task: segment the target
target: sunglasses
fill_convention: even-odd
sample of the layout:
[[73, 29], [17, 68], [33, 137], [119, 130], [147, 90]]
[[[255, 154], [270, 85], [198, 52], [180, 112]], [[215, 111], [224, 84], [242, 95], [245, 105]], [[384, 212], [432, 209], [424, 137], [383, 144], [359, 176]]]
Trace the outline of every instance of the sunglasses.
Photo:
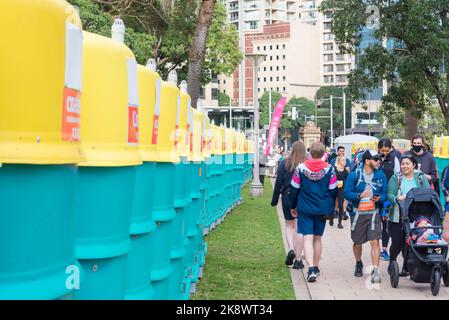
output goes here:
[[373, 157], [372, 160], [377, 161], [375, 162], [381, 161], [381, 156], [377, 155]]

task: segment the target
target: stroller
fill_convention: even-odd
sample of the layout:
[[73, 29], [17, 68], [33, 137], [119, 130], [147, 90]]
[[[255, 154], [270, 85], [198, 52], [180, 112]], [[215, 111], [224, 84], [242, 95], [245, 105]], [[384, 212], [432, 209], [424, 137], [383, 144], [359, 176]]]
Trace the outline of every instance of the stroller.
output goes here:
[[[448, 251], [448, 244], [442, 240], [435, 243], [418, 243], [412, 239], [412, 230], [423, 229], [433, 229], [433, 232], [441, 237], [443, 229], [442, 222], [444, 218], [444, 212], [441, 206], [438, 194], [434, 191], [428, 188], [414, 188], [407, 193], [407, 198], [399, 204], [401, 219], [406, 235], [406, 247], [404, 259], [404, 265], [410, 274], [410, 279], [416, 283], [430, 283], [433, 296], [438, 295], [442, 278], [445, 286], [449, 288], [449, 268], [447, 259]], [[390, 275], [390, 281], [393, 288], [397, 288], [399, 281], [399, 268], [397, 262], [393, 260]], [[427, 227], [414, 228], [413, 222], [420, 216], [425, 216], [431, 221], [432, 227], [426, 226]]]

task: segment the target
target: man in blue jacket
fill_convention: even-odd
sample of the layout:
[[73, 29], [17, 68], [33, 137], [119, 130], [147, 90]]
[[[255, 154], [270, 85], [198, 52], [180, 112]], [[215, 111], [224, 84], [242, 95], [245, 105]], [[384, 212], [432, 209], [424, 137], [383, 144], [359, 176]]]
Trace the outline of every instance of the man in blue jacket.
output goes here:
[[[298, 165], [292, 178], [291, 186], [290, 201], [292, 216], [297, 217], [297, 233], [304, 235], [304, 250], [307, 262], [309, 266], [307, 278], [307, 282], [314, 282], [320, 273], [318, 266], [320, 261], [322, 248], [321, 238], [324, 232], [326, 221], [326, 217], [333, 214], [338, 183], [333, 167], [321, 159], [324, 154], [324, 147], [322, 143], [317, 142], [312, 145], [310, 152], [312, 159]], [[297, 213], [296, 207], [300, 208]]]
[[362, 254], [362, 245], [369, 241], [371, 245], [371, 251], [372, 263], [374, 267], [371, 276], [371, 283], [380, 283], [379, 267], [380, 253], [379, 241], [382, 237], [381, 219], [379, 213], [379, 206], [387, 200], [387, 181], [386, 177], [382, 171], [378, 169], [378, 164], [381, 160], [381, 156], [376, 151], [367, 149], [363, 154], [361, 163], [358, 168], [350, 173], [346, 181], [344, 188], [344, 193], [345, 197], [353, 206], [355, 215], [351, 215], [351, 238], [353, 242], [353, 251], [356, 261], [356, 265], [354, 275], [357, 277], [363, 277], [363, 264], [361, 260]]

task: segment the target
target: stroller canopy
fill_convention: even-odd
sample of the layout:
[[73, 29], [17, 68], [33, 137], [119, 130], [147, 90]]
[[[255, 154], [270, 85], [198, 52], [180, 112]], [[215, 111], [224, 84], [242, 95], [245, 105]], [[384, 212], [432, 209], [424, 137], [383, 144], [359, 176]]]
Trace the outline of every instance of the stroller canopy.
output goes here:
[[401, 210], [404, 217], [408, 217], [408, 221], [412, 222], [420, 216], [424, 216], [429, 218], [433, 225], [441, 225], [445, 215], [442, 207], [440, 202], [439, 195], [433, 190], [429, 188], [414, 188], [409, 191], [405, 200], [401, 204]]

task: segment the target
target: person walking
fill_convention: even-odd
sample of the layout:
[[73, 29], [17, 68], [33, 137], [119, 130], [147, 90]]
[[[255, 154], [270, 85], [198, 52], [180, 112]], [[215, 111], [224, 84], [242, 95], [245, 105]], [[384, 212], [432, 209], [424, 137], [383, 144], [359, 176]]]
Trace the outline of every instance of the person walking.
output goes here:
[[291, 199], [290, 203], [292, 216], [297, 217], [297, 232], [304, 236], [304, 251], [308, 265], [307, 282], [314, 282], [320, 274], [319, 263], [321, 258], [322, 246], [321, 238], [324, 232], [326, 221], [326, 216], [330, 216], [334, 212], [337, 184], [337, 178], [333, 167], [321, 159], [324, 154], [324, 147], [322, 143], [315, 142], [310, 149], [312, 159], [298, 165], [292, 178], [291, 185]]
[[[335, 167], [336, 165], [336, 161], [338, 157], [345, 157], [345, 148], [344, 146], [338, 146], [337, 151], [337, 155], [335, 158], [331, 160], [330, 164]], [[345, 158], [346, 160], [346, 162], [345, 167], [346, 167], [349, 172], [350, 170], [351, 164], [351, 160], [347, 158]]]
[[269, 160], [262, 147], [260, 147], [259, 150], [259, 178], [262, 185], [264, 185], [264, 179], [266, 174], [266, 170], [267, 164]]
[[[282, 208], [284, 216], [286, 228], [286, 238], [289, 251], [286, 258], [285, 263], [287, 265], [293, 265], [293, 269], [300, 269], [304, 268], [304, 264], [300, 258], [302, 253], [303, 245], [303, 237], [301, 233], [297, 235], [296, 226], [297, 223], [296, 218], [291, 215], [290, 199], [290, 193], [292, 176], [297, 166], [305, 161], [306, 156], [306, 152], [304, 143], [300, 141], [296, 141], [292, 146], [292, 150], [286, 159], [280, 162], [273, 193], [271, 204], [272, 206], [276, 206], [279, 200], [279, 196], [282, 195]], [[296, 242], [299, 245], [295, 246]]]
[[356, 262], [354, 276], [359, 277], [363, 277], [362, 245], [367, 242], [370, 242], [371, 248], [371, 256], [373, 268], [370, 278], [372, 283], [381, 283], [379, 272], [380, 248], [378, 240], [382, 238], [381, 221], [379, 211], [380, 204], [385, 202], [387, 198], [387, 182], [384, 173], [378, 169], [378, 162], [380, 162], [380, 155], [374, 150], [367, 149], [362, 156], [362, 162], [356, 170], [351, 172], [346, 181], [344, 192], [345, 198], [350, 201], [355, 211], [355, 215], [351, 217], [351, 238], [353, 242], [353, 251]]
[[[336, 207], [338, 211], [338, 228], [343, 229], [342, 221], [345, 215], [344, 204], [345, 201], [344, 196], [344, 184], [346, 179], [349, 174], [349, 171], [347, 165], [347, 159], [343, 156], [338, 156], [337, 158], [336, 165], [334, 166], [337, 178], [337, 190]], [[334, 216], [329, 221], [329, 225], [332, 226], [334, 225]]]
[[[380, 168], [386, 176], [388, 183], [393, 175], [400, 172], [400, 165], [399, 161], [400, 157], [397, 157], [397, 151], [393, 148], [391, 140], [386, 138], [381, 138], [378, 143], [378, 151], [381, 156]], [[389, 261], [390, 258], [387, 249], [389, 243], [388, 222], [387, 224], [388, 217], [382, 217], [382, 247], [380, 255], [380, 258], [385, 261]], [[380, 208], [381, 212], [384, 208], [384, 205], [385, 204], [381, 203]]]
[[[390, 210], [388, 226], [391, 239], [390, 254], [390, 263], [388, 267], [388, 271], [391, 277], [395, 274], [399, 274], [399, 276], [407, 276], [408, 272], [405, 263], [403, 266], [401, 273], [399, 273], [399, 268], [396, 260], [405, 243], [406, 234], [403, 227], [397, 202], [405, 200], [408, 192], [414, 188], [429, 188], [429, 181], [423, 173], [416, 169], [418, 164], [415, 158], [410, 154], [404, 154], [400, 160], [400, 172], [393, 175], [388, 184], [388, 200], [393, 204]], [[398, 271], [393, 273], [393, 269], [394, 268]]]
[[405, 153], [413, 156], [417, 163], [417, 169], [423, 172], [430, 185], [434, 190], [439, 189], [434, 187], [436, 183], [437, 185], [438, 175], [436, 166], [436, 162], [433, 155], [425, 148], [426, 142], [424, 136], [420, 134], [416, 134], [411, 140], [412, 148], [411, 150]]

